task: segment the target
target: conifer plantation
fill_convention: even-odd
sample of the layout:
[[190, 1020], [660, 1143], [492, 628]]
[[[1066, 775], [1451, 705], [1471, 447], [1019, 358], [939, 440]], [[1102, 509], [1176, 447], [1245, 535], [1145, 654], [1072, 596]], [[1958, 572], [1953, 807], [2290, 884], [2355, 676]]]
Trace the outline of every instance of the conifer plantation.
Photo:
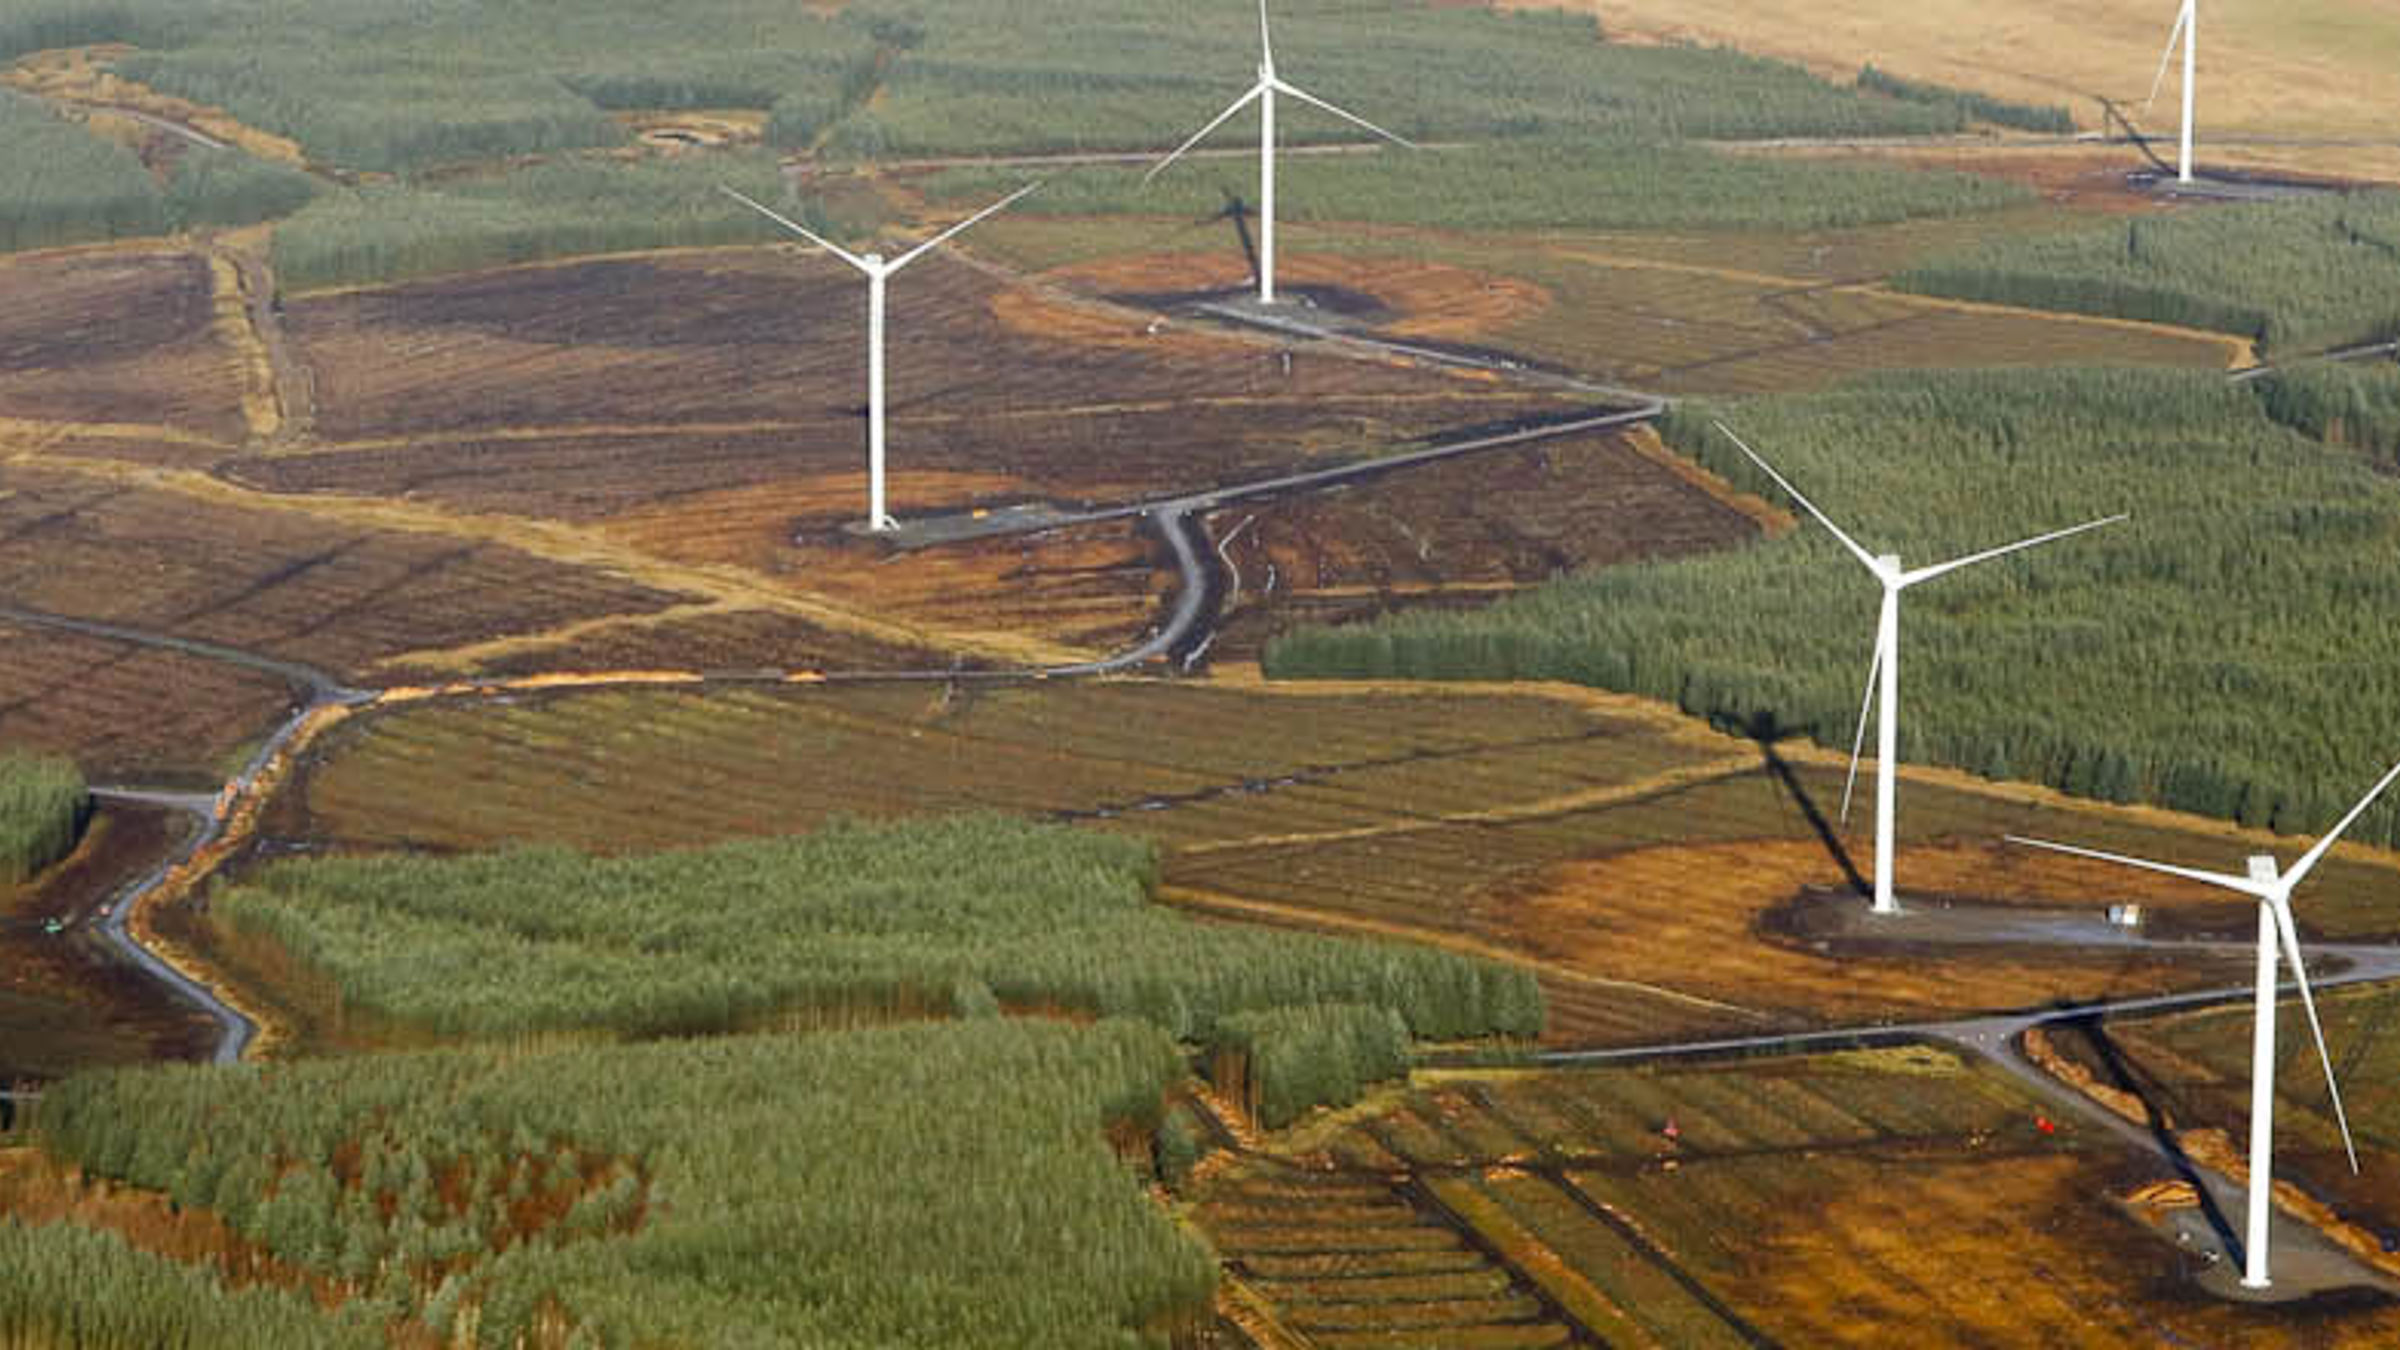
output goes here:
[[53, 758], [12, 753], [0, 755], [0, 886], [23, 882], [73, 850], [91, 806], [83, 778], [72, 763]]
[[[1902, 622], [1903, 757], [2117, 802], [2148, 802], [2293, 833], [2326, 828], [2400, 749], [2360, 730], [2400, 726], [2400, 673], [2387, 612], [2400, 587], [2400, 489], [2350, 448], [2317, 442], [2270, 417], [2268, 400], [2215, 376], [2132, 369], [1882, 376], [1822, 394], [1682, 404], [1663, 426], [1670, 443], [1739, 486], [1779, 501], [1780, 493], [1709, 424], [1722, 417], [1863, 545], [1922, 565], [2120, 511], [2130, 522], [1935, 582], [1909, 595]], [[1560, 679], [1662, 698], [1725, 726], [1848, 749], [1858, 714], [1878, 597], [1871, 580], [1811, 521], [1782, 538], [1728, 554], [1606, 570], [1565, 580], [1475, 613], [1415, 613], [1352, 628], [1302, 630], [1269, 648], [1266, 666], [1277, 677]], [[2365, 840], [2400, 841], [2400, 809], [2381, 803], [2355, 830]]]
[[[1120, 1158], [1105, 1140], [1110, 1127], [1149, 1131], [1184, 1065], [1167, 1035], [1146, 1024], [981, 1020], [807, 1036], [771, 1035], [520, 1053], [487, 1049], [323, 1059], [234, 1070], [167, 1066], [84, 1076], [52, 1090], [40, 1113], [44, 1148], [95, 1175], [162, 1192], [180, 1207], [209, 1209], [240, 1239], [213, 1274], [178, 1267], [71, 1224], [0, 1229], [0, 1342], [89, 1347], [458, 1344], [1130, 1347], [1200, 1314], [1216, 1279], [1210, 1256], [1141, 1191], [1147, 1157]], [[302, 1276], [338, 1306], [326, 1314], [265, 1286]]]
[[1150, 903], [1156, 860], [1142, 841], [989, 817], [961, 817], [882, 825], [838, 825], [810, 835], [614, 859], [543, 848], [447, 859], [393, 856], [282, 862], [216, 898], [216, 922], [305, 971], [300, 989], [336, 1021], [387, 1022], [446, 1035], [510, 1040], [568, 1032], [638, 1036], [735, 1031], [779, 1019], [820, 1024], [1012, 1008], [1140, 1018], [1181, 1039], [1200, 1039], [1226, 1014], [1334, 1000], [1371, 1003], [1394, 1011], [1415, 1036], [1440, 1039], [1539, 1032], [1542, 1000], [1524, 969], [1422, 947], [1204, 924]]

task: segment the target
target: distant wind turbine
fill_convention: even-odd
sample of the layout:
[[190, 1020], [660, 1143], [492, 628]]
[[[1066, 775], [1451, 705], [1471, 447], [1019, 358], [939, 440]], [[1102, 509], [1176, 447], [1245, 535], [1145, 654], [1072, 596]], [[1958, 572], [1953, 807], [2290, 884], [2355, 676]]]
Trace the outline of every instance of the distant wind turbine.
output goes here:
[[868, 278], [869, 529], [881, 533], [898, 528], [886, 509], [885, 468], [886, 431], [885, 346], [886, 287], [888, 279], [919, 257], [1034, 191], [1040, 184], [1025, 187], [889, 261], [879, 253], [852, 254], [774, 210], [729, 187], [721, 186], [720, 191], [863, 272]]
[[1260, 229], [1258, 255], [1259, 303], [1275, 303], [1275, 214], [1276, 95], [1284, 94], [1331, 113], [1405, 148], [1417, 148], [1414, 143], [1280, 79], [1275, 73], [1265, 0], [1259, 0], [1261, 55], [1257, 82], [1209, 123], [1149, 170], [1144, 179], [1145, 185], [1252, 101], [1260, 103]]
[[2358, 1172], [2357, 1156], [2303, 963], [2290, 903], [2291, 893], [2367, 808], [2400, 774], [2398, 764], [2289, 870], [2279, 872], [2271, 854], [2249, 857], [2246, 877], [2215, 873], [2012, 835], [2010, 841], [2061, 853], [2101, 860], [2201, 882], [2256, 897], [2259, 907], [2252, 1077], [2248, 1205], [2243, 1286], [2256, 1289], [2269, 1287], [2268, 1236], [2270, 1214], [2274, 1083], [2276, 1064], [2276, 995], [2279, 945], [2296, 981], [2325, 1074], [2329, 1094], [2353, 1172]]
[[1724, 424], [1715, 424], [1744, 454], [1829, 531], [1873, 574], [1884, 590], [1877, 632], [1841, 810], [1845, 820], [1858, 768], [1868, 711], [1875, 710], [1878, 733], [1874, 890], [1873, 913], [1894, 915], [1900, 911], [1893, 892], [1898, 741], [1898, 653], [1900, 595], [1905, 589], [1965, 567], [2124, 520], [2123, 513], [1915, 570], [1904, 570], [1897, 554], [1873, 555], [1847, 535]]
[[2187, 184], [2193, 183], [2193, 147], [2196, 57], [2196, 0], [2183, 0], [2177, 20], [2170, 33], [2146, 108], [2154, 105], [2180, 39], [2183, 57], [2180, 86], [2181, 100], [2181, 124], [2179, 144], [2179, 182]]

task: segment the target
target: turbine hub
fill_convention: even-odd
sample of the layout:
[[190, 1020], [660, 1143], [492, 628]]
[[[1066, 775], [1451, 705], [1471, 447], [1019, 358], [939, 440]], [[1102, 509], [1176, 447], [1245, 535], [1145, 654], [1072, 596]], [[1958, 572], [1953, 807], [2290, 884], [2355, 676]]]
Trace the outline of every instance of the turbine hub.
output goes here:
[[2248, 876], [2250, 880], [2270, 883], [2278, 880], [2281, 874], [2276, 860], [2270, 855], [2263, 855], [2250, 856], [2247, 862]]

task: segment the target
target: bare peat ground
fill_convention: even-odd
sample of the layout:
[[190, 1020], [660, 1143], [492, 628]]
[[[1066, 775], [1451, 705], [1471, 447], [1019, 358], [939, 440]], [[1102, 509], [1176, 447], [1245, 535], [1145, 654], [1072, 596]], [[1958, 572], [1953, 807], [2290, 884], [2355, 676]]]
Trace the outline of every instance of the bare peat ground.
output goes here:
[[245, 428], [240, 398], [243, 386], [237, 354], [215, 332], [216, 302], [209, 261], [198, 254], [158, 250], [65, 250], [0, 257], [0, 405], [0, 421], [173, 427], [193, 437], [238, 440]]
[[1302, 622], [1336, 622], [1424, 605], [1474, 606], [1583, 568], [1708, 551], [1748, 541], [1767, 528], [1773, 512], [1676, 458], [1645, 429], [1625, 434], [1581, 437], [1432, 466], [1344, 490], [1212, 517], [1211, 526], [1232, 576], [1218, 653], [1231, 657], [1253, 656], [1275, 632]]
[[273, 676], [182, 653], [0, 621], [0, 742], [15, 749], [74, 757], [94, 780], [215, 789], [240, 750], [297, 705], [290, 686]]
[[195, 638], [344, 672], [359, 671], [389, 654], [596, 616], [655, 611], [682, 598], [599, 571], [552, 563], [503, 544], [363, 526], [243, 501], [231, 493], [197, 507], [187, 493], [143, 487], [140, 475], [101, 481], [70, 468], [17, 464], [5, 469], [8, 496], [0, 499], [0, 587], [18, 606]]

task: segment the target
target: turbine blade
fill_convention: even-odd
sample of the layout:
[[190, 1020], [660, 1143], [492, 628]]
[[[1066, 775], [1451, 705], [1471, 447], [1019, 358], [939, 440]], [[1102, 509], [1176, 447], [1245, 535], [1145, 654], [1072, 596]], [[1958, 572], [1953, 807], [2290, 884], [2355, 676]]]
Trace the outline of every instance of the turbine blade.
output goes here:
[[2120, 514], [2048, 533], [1946, 562], [1917, 569], [1903, 574], [1899, 583], [1905, 587], [1969, 566], [2126, 520], [2128, 514]]
[[2149, 95], [2144, 105], [2145, 114], [2150, 110], [2163, 86], [2163, 81], [2172, 61], [2177, 41], [2184, 35], [2191, 17], [2192, 7], [2191, 0], [2187, 0], [2179, 10], [2177, 19], [2171, 30]]
[[1272, 82], [1279, 91], [1357, 125], [1402, 147], [1413, 149], [1419, 148], [1415, 143], [1279, 79]]
[[1879, 636], [1873, 650], [1860, 712], [1856, 727], [1840, 814], [1841, 821], [1846, 824], [1858, 771], [1869, 710], [1873, 705], [1877, 686], [1876, 682], [1884, 656], [1884, 645]]
[[772, 209], [727, 186], [720, 185], [720, 191], [787, 229], [835, 255], [865, 273], [872, 270], [862, 258], [843, 249]]
[[1261, 51], [1262, 69], [1272, 71], [1273, 61], [1266, 0], [1259, 0], [1259, 17], [1261, 40]]
[[903, 254], [888, 266], [887, 271], [897, 271], [918, 257], [1016, 202], [1039, 188], [1043, 184], [1036, 182], [1027, 185], [965, 220], [955, 224]]
[[1838, 527], [1722, 422], [1718, 421], [1713, 424], [1779, 486], [1836, 537], [1850, 552], [1880, 578], [1884, 573], [1878, 560]]
[[1186, 141], [1148, 170], [1142, 181], [1146, 184], [1251, 102], [1261, 96], [1270, 86], [1262, 80], [1224, 110]]
[[2354, 1174], [2360, 1170], [2352, 1136], [2302, 958], [2294, 921], [2286, 898], [2279, 894], [2269, 902], [2281, 940], [2283, 951], [2292, 968], [2324, 1072], [2328, 1090]]
[[2286, 890], [2296, 886], [2323, 857], [2333, 844], [2400, 774], [2400, 764], [2396, 764], [2364, 797], [2284, 875]]
[[2245, 877], [2188, 868], [2026, 837], [2005, 836], [2007, 842], [2119, 864], [2209, 884], [2236, 891], [2264, 900], [2271, 894], [2268, 886]]

